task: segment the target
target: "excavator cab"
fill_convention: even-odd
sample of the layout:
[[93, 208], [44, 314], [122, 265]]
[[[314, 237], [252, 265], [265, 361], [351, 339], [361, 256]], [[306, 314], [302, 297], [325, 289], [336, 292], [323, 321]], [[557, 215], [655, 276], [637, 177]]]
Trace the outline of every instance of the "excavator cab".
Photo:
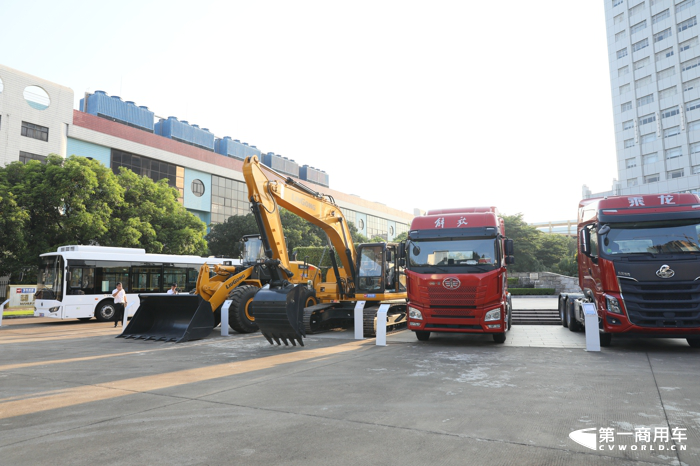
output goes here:
[[405, 292], [405, 277], [403, 263], [399, 258], [399, 245], [392, 243], [371, 243], [357, 246], [358, 256], [358, 282], [356, 286], [356, 294], [385, 294]]

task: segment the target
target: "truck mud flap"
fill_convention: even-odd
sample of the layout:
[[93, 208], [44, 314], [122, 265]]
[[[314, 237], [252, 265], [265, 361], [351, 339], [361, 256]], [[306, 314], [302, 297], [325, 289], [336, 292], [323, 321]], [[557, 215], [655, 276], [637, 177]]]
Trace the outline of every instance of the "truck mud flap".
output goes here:
[[211, 333], [215, 325], [214, 317], [210, 303], [197, 295], [180, 295], [145, 294], [139, 295], [140, 306], [122, 333], [117, 338], [129, 338], [149, 340], [183, 342], [205, 338]]
[[289, 285], [284, 287], [271, 289], [264, 288], [257, 292], [251, 305], [255, 322], [259, 327], [261, 332], [271, 345], [275, 343], [281, 346], [281, 342], [288, 346], [289, 342], [295, 347], [297, 342], [304, 347], [302, 338], [306, 336], [303, 320], [304, 314], [304, 306], [308, 297], [314, 293], [304, 285]]

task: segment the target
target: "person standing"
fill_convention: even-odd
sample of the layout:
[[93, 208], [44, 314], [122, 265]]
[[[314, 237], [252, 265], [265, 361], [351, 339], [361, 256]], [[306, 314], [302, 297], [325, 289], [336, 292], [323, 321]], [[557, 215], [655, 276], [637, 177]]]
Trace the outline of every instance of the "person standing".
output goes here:
[[119, 323], [123, 322], [124, 315], [124, 311], [127, 300], [126, 299], [126, 294], [121, 282], [118, 282], [114, 291], [113, 289], [112, 295], [114, 299], [115, 309], [115, 321], [114, 328]]
[[167, 289], [167, 294], [171, 295], [175, 295], [178, 294], [177, 287], [177, 286], [174, 282], [173, 284], [172, 282], [171, 287], [168, 291]]

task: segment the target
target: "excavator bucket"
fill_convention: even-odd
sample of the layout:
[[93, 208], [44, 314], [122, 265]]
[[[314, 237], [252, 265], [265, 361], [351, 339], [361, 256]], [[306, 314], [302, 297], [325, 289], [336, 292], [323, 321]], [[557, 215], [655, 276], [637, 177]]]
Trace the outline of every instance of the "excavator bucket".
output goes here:
[[197, 295], [189, 295], [139, 294], [140, 306], [122, 333], [117, 337], [151, 340], [173, 341], [177, 343], [205, 338], [211, 333], [215, 325], [214, 315], [210, 303]]
[[281, 288], [263, 288], [257, 292], [251, 305], [255, 322], [259, 327], [261, 332], [271, 345], [273, 341], [279, 345], [283, 342], [288, 346], [288, 340], [295, 347], [297, 341], [304, 347], [302, 337], [306, 336], [303, 318], [306, 299], [311, 293], [305, 285], [294, 285], [290, 284]]

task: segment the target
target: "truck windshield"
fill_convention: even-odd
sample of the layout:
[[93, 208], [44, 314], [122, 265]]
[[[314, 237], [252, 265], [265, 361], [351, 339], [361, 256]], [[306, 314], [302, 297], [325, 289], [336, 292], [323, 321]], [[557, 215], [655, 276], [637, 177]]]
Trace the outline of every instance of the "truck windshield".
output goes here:
[[458, 271], [452, 267], [459, 268], [459, 272], [470, 273], [476, 273], [497, 268], [499, 264], [497, 242], [494, 238], [482, 238], [480, 239], [413, 241], [408, 250], [409, 268], [428, 273], [433, 269], [454, 273]]
[[34, 299], [56, 300], [61, 301], [63, 292], [63, 279], [64, 261], [62, 256], [48, 256], [41, 259], [41, 263], [38, 274], [38, 283], [37, 292]]
[[602, 254], [610, 256], [625, 254], [671, 254], [700, 253], [700, 220], [687, 220], [652, 222], [622, 223], [611, 223], [609, 232], [602, 235], [600, 239]]

